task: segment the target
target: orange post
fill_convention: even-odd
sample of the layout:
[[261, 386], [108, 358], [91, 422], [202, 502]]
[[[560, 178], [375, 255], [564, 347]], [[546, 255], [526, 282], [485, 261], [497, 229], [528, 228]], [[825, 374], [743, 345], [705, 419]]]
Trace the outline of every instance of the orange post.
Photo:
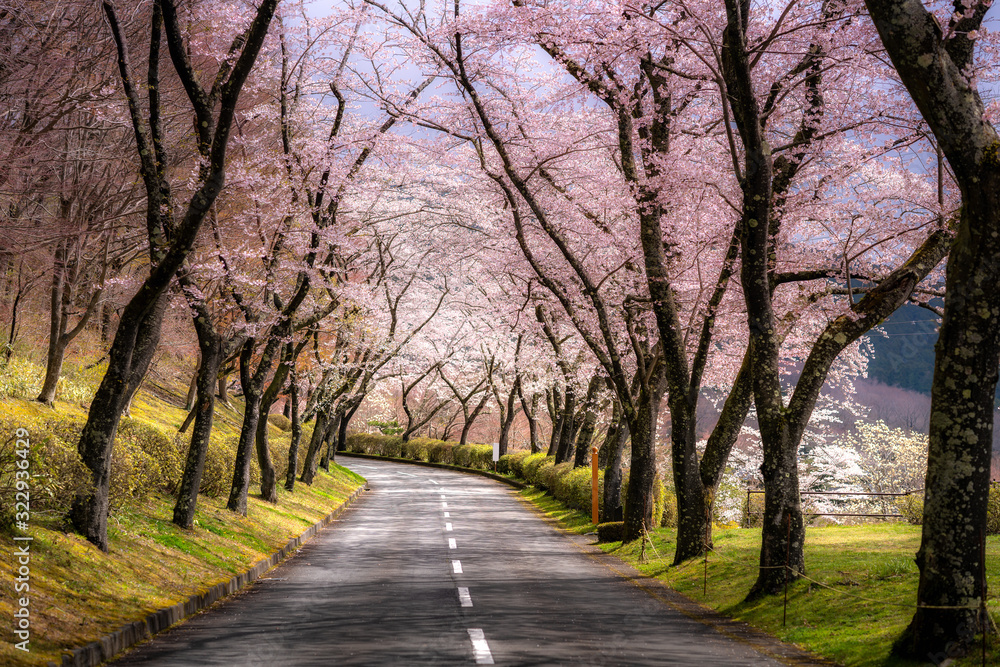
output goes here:
[[592, 471], [592, 521], [595, 525], [599, 523], [599, 510], [598, 487], [598, 446], [592, 446], [592, 459], [591, 463]]

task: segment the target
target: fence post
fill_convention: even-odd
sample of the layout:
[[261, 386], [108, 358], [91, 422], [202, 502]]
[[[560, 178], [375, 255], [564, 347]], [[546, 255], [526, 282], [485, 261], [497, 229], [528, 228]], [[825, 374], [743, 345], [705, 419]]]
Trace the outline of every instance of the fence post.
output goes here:
[[784, 594], [783, 617], [783, 627], [786, 627], [787, 615], [788, 587], [790, 563], [790, 514], [786, 514], [786, 560], [784, 572], [785, 576], [784, 581]]

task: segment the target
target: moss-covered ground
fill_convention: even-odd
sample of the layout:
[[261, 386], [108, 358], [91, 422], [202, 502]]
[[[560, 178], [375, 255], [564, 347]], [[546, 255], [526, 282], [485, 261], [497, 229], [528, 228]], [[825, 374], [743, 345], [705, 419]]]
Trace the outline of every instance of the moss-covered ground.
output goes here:
[[[14, 648], [11, 624], [16, 600], [26, 594], [14, 592], [17, 561], [13, 536], [17, 532], [0, 534], [0, 616], [5, 619], [4, 641], [0, 646], [0, 665], [44, 665], [49, 660], [59, 661], [61, 651], [89, 643], [160, 608], [174, 604], [226, 580], [275, 551], [340, 505], [365, 480], [333, 463], [328, 474], [321, 470], [312, 486], [297, 484], [293, 494], [280, 487], [276, 506], [251, 496], [246, 518], [225, 510], [226, 496], [200, 496], [194, 529], [184, 530], [170, 523], [175, 499], [158, 489], [116, 509], [109, 518], [109, 553], [103, 553], [68, 528], [59, 513], [32, 514], [30, 525], [30, 633], [29, 654]], [[132, 417], [166, 432], [177, 430], [185, 415], [176, 395], [147, 383], [132, 406]], [[54, 409], [30, 401], [9, 399], [0, 401], [5, 425], [48, 418], [86, 419], [86, 408], [78, 403], [57, 402]], [[237, 436], [240, 419], [239, 405], [218, 409], [214, 437], [224, 438]], [[274, 430], [275, 440], [288, 435]], [[272, 450], [287, 444], [272, 442]]]

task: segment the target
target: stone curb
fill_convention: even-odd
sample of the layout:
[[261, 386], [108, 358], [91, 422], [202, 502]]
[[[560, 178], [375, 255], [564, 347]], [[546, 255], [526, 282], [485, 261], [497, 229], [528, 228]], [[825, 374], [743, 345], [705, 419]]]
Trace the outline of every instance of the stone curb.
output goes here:
[[510, 478], [493, 472], [447, 464], [421, 461], [409, 459], [374, 455], [350, 452], [337, 452], [336, 456], [342, 456], [405, 463], [452, 470], [475, 474], [502, 482], [519, 489], [530, 488], [531, 484]]
[[48, 667], [94, 667], [114, 657], [138, 643], [145, 640], [218, 601], [244, 588], [298, 549], [302, 545], [341, 514], [363, 491], [365, 487], [359, 487], [344, 502], [325, 517], [298, 536], [291, 539], [284, 547], [256, 563], [248, 570], [214, 586], [204, 593], [193, 595], [187, 600], [151, 613], [143, 620], [128, 624], [116, 631], [82, 647], [70, 650], [63, 654], [61, 663], [48, 662]]

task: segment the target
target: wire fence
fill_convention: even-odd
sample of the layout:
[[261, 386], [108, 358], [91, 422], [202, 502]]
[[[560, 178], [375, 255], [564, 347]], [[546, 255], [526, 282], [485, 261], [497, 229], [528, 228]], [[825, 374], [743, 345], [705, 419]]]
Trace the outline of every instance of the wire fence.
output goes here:
[[[912, 497], [923, 492], [923, 488], [902, 492], [852, 492], [830, 491], [802, 491], [799, 496], [828, 498], [835, 503], [843, 504], [852, 503], [843, 509], [861, 510], [866, 508], [865, 503], [857, 501], [863, 499], [879, 499], [883, 504], [881, 512], [861, 511], [836, 512], [832, 511], [803, 511], [803, 516], [814, 517], [825, 517], [861, 519], [902, 520], [912, 520], [911, 516], [898, 511], [894, 512], [887, 511], [890, 505], [898, 509], [900, 505], [898, 499]], [[755, 527], [759, 525], [759, 520], [763, 515], [763, 505], [757, 509], [753, 499], [754, 495], [764, 495], [766, 491], [748, 488], [742, 523], [743, 527]], [[892, 498], [887, 503], [884, 498]]]
[[[910, 601], [875, 598], [841, 589], [807, 575], [788, 564], [771, 566], [753, 565], [756, 570], [768, 570], [783, 569], [786, 573], [785, 578], [782, 627], [786, 626], [788, 618], [788, 585], [797, 580], [803, 580], [843, 597], [874, 605], [888, 606], [914, 610], [918, 608], [931, 609], [978, 610], [982, 642], [982, 666], [987, 665], [987, 637], [994, 633], [1000, 639], [1000, 630], [988, 607], [990, 602], [987, 584], [985, 534], [980, 534], [981, 559], [980, 586], [981, 595], [964, 605], [931, 605]], [[744, 558], [731, 558], [706, 545], [703, 557], [688, 560], [670, 569], [665, 583], [672, 586], [671, 580], [695, 566], [702, 566], [702, 593], [707, 599], [710, 579], [709, 572], [710, 563], [723, 563], [745, 569], [749, 562]], [[644, 531], [639, 559], [643, 562], [664, 560], [648, 532]], [[647, 543], [654, 556], [652, 560], [646, 553]], [[903, 496], [918, 492], [913, 491], [906, 493], [881, 495]]]

